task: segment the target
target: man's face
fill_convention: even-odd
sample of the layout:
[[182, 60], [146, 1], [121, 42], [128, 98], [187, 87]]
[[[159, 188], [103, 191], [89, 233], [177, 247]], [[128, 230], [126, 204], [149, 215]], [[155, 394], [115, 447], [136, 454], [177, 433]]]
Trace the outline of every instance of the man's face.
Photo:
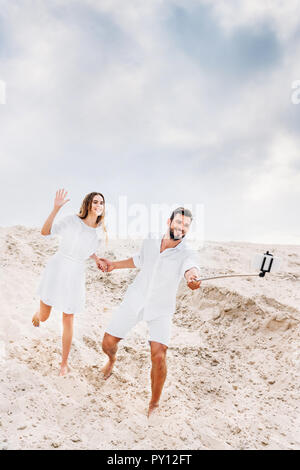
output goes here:
[[170, 238], [175, 240], [179, 240], [183, 239], [186, 234], [189, 230], [191, 223], [191, 218], [180, 214], [176, 214], [173, 220], [170, 225]]

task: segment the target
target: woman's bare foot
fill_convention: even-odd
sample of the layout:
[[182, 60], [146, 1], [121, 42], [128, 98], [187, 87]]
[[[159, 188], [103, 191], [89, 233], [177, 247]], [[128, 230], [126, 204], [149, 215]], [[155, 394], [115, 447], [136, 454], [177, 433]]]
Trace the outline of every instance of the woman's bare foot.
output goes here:
[[65, 365], [61, 365], [61, 367], [60, 371], [59, 376], [65, 376], [69, 371], [70, 373], [70, 369], [67, 364]]
[[40, 325], [39, 312], [36, 312], [32, 318], [32, 323], [34, 327], [39, 327]]
[[152, 403], [150, 402], [148, 410], [148, 415], [147, 415], [149, 419], [150, 415], [154, 412], [153, 411], [159, 407], [159, 403]]
[[107, 363], [101, 370], [104, 376], [104, 378], [105, 380], [109, 378], [112, 373], [112, 371], [114, 364], [116, 360], [117, 359], [112, 360], [111, 358]]

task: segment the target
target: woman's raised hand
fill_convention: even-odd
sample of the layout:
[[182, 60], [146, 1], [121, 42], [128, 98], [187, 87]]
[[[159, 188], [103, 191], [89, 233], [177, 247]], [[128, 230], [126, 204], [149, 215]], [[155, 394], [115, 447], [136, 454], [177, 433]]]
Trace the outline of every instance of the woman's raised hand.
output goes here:
[[56, 191], [56, 194], [54, 203], [54, 207], [55, 209], [59, 209], [71, 199], [66, 199], [68, 192], [63, 189], [60, 189]]

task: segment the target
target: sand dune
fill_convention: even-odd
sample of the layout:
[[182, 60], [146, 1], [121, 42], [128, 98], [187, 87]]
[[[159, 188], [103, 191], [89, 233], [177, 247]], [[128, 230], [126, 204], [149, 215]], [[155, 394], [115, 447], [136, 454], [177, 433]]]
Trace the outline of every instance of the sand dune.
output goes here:
[[[38, 230], [18, 226], [0, 229], [0, 298], [1, 304], [0, 327], [0, 449], [300, 449], [300, 402], [299, 397], [300, 357], [300, 246], [269, 246], [246, 243], [225, 243], [207, 242], [199, 254], [204, 274], [248, 272], [251, 255], [270, 249], [284, 260], [282, 271], [265, 278], [234, 278], [205, 282], [200, 290], [192, 292], [182, 283], [179, 290], [171, 344], [168, 353], [168, 375], [162, 398], [160, 412], [150, 420], [145, 417], [150, 394], [150, 360], [146, 326], [142, 322], [121, 345], [115, 372], [107, 382], [103, 380], [100, 370], [105, 360], [101, 347], [101, 339], [113, 308], [118, 305], [137, 272], [127, 270], [103, 274], [89, 261], [87, 273], [87, 312], [75, 318], [75, 337], [70, 357], [71, 373], [65, 377], [58, 377], [61, 346], [61, 312], [53, 311], [50, 319], [39, 328], [32, 328], [31, 317], [39, 302], [35, 292], [40, 274], [49, 256], [55, 252], [57, 241], [41, 237]], [[139, 247], [139, 241], [111, 241], [103, 254], [120, 258], [132, 255]]]

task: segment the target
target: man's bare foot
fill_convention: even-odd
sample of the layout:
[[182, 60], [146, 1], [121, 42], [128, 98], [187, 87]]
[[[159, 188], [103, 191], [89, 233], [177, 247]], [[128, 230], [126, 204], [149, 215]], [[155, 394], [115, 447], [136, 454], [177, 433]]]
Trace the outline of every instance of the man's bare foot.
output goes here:
[[104, 378], [105, 380], [109, 378], [112, 373], [112, 370], [114, 366], [114, 364], [116, 360], [115, 359], [113, 360], [110, 359], [107, 363], [101, 370], [104, 376]]
[[68, 365], [61, 365], [61, 367], [60, 371], [59, 376], [65, 376], [69, 371], [70, 373], [70, 367], [69, 369]]
[[159, 403], [152, 403], [150, 402], [148, 410], [148, 415], [147, 415], [149, 419], [150, 415], [154, 412], [153, 411], [159, 407]]
[[34, 327], [39, 327], [40, 325], [39, 312], [36, 312], [32, 318], [32, 323]]

